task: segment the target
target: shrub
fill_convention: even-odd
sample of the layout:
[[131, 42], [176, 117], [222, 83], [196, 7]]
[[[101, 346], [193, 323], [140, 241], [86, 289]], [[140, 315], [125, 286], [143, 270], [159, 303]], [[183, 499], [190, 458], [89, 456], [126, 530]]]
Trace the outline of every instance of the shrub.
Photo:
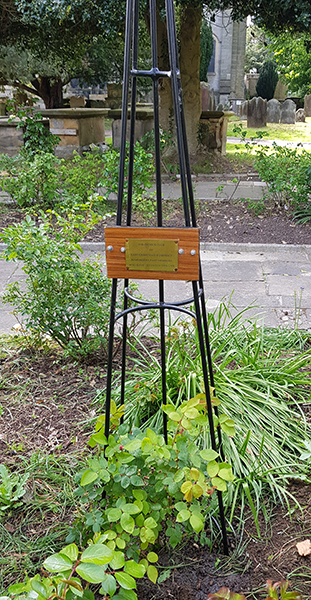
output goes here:
[[[99, 417], [95, 431], [90, 440], [90, 446], [98, 448], [97, 454], [92, 453], [87, 465], [77, 476], [78, 486], [75, 496], [84, 502], [85, 512], [77, 529], [72, 531], [66, 540], [68, 544], [58, 553], [48, 557], [44, 562], [44, 578], [39, 575], [10, 587], [9, 594], [15, 596], [32, 599], [35, 591], [42, 599], [72, 600], [76, 596], [85, 600], [94, 600], [94, 594], [88, 589], [88, 583], [100, 584], [99, 592], [107, 599], [114, 597], [118, 600], [137, 600], [136, 590], [136, 580], [146, 575], [155, 584], [158, 578], [157, 564], [158, 556], [152, 548], [162, 530], [172, 548], [189, 536], [200, 535], [201, 541], [205, 541], [204, 522], [215, 490], [226, 490], [227, 483], [233, 480], [231, 465], [218, 461], [218, 453], [209, 448], [199, 449], [195, 443], [196, 436], [207, 429], [206, 402], [202, 394], [182, 404], [177, 412], [172, 404], [163, 407], [168, 416], [169, 439], [166, 445], [162, 436], [149, 429], [144, 432], [136, 428], [130, 434], [124, 425], [106, 439], [103, 433], [105, 420], [103, 416]], [[124, 408], [112, 404], [112, 431], [118, 427]], [[87, 546], [81, 553], [77, 545]]]
[[278, 80], [278, 75], [276, 65], [273, 61], [267, 60], [260, 69], [260, 73], [256, 87], [257, 95], [265, 99], [269, 100], [273, 98], [275, 90]]
[[23, 269], [27, 276], [25, 289], [17, 282], [10, 284], [6, 289], [3, 300], [10, 303], [15, 307], [15, 311], [23, 316], [26, 326], [36, 334], [44, 334], [49, 336], [70, 353], [87, 354], [99, 349], [105, 356], [107, 342], [110, 307], [110, 282], [103, 273], [100, 261], [80, 260], [81, 249], [78, 243], [84, 236], [100, 219], [89, 207], [80, 205], [67, 212], [66, 216], [61, 216], [51, 211], [46, 215], [40, 213], [39, 226], [28, 216], [21, 224], [6, 228], [1, 239], [8, 245], [1, 256], [8, 260], [22, 260], [24, 264]]

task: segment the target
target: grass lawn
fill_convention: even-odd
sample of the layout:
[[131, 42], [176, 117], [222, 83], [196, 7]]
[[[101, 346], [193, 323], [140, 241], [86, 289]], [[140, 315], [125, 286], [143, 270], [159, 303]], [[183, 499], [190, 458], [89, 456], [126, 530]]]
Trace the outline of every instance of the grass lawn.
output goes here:
[[239, 138], [239, 135], [233, 131], [236, 126], [242, 124], [244, 130], [248, 131], [247, 132], [246, 138], [256, 137], [256, 131], [259, 130], [264, 133], [264, 138], [271, 139], [286, 140], [296, 142], [311, 142], [311, 118], [307, 117], [305, 123], [297, 123], [292, 125], [282, 124], [276, 124], [270, 123], [265, 127], [263, 127], [257, 130], [253, 128], [247, 128], [247, 124], [245, 120], [241, 120], [237, 118], [231, 119], [228, 125], [228, 137], [235, 137]]

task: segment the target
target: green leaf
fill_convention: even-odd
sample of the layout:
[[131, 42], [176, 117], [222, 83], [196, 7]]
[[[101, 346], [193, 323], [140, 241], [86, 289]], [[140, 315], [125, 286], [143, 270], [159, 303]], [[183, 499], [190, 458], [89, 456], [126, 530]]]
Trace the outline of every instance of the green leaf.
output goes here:
[[226, 481], [232, 481], [234, 480], [234, 476], [232, 472], [232, 468], [230, 467], [221, 467], [218, 473], [218, 477]]
[[146, 569], [144, 565], [136, 563], [134, 560], [130, 560], [125, 563], [124, 569], [125, 573], [127, 573], [132, 576], [136, 578], [140, 578], [144, 576]]
[[152, 529], [157, 527], [157, 523], [156, 522], [152, 517], [148, 517], [144, 522], [145, 527]]
[[219, 466], [217, 462], [216, 461], [212, 461], [208, 463], [207, 468], [207, 472], [210, 477], [214, 477], [218, 474], [219, 470]]
[[106, 510], [106, 515], [108, 519], [109, 522], [115, 522], [119, 521], [122, 515], [122, 511], [118, 508], [110, 508]]
[[124, 549], [126, 545], [126, 544], [125, 540], [119, 537], [119, 538], [116, 539], [116, 544], [119, 549]]
[[149, 552], [147, 555], [147, 559], [150, 563], [154, 563], [158, 561], [158, 555], [154, 552]]
[[118, 593], [115, 597], [114, 595], [114, 600], [137, 600], [137, 593], [132, 590], [125, 590], [121, 588], [120, 588]]
[[181, 510], [178, 514], [176, 518], [176, 521], [182, 523], [180, 522], [184, 522], [188, 520], [191, 514], [189, 510]]
[[50, 556], [44, 561], [43, 565], [48, 571], [53, 572], [57, 572], [61, 573], [67, 571], [67, 570], [72, 568], [72, 561], [65, 555], [63, 555], [60, 553], [56, 554], [54, 554]]
[[120, 520], [120, 523], [122, 527], [126, 532], [130, 534], [133, 533], [135, 526], [135, 522], [133, 518], [128, 514], [127, 513], [123, 513]]
[[31, 584], [31, 588], [40, 595], [44, 598], [48, 598], [49, 596], [49, 592], [39, 581], [32, 579]]
[[128, 503], [122, 506], [122, 511], [131, 515], [140, 513], [141, 511], [137, 505], [135, 504]]
[[65, 547], [61, 550], [61, 554], [66, 556], [72, 561], [76, 561], [78, 557], [78, 547], [76, 546], [77, 545], [73, 543]]
[[182, 418], [183, 415], [175, 411], [173, 411], [169, 413], [169, 418], [174, 421], [177, 422], [179, 422]]
[[203, 529], [204, 525], [204, 523], [202, 519], [195, 514], [192, 514], [190, 518], [190, 523], [195, 532], [198, 533]]
[[92, 434], [91, 438], [92, 442], [96, 442], [95, 443], [103, 446], [107, 446], [108, 442], [107, 443], [107, 439], [102, 431], [99, 432], [94, 434]]
[[219, 478], [220, 477], [214, 477], [216, 478], [212, 478], [212, 484], [217, 490], [222, 491], [226, 491], [227, 487], [225, 482], [224, 480]]
[[149, 565], [147, 571], [147, 575], [150, 580], [151, 581], [155, 584], [156, 584], [158, 576], [158, 572], [155, 566], [153, 565]]
[[142, 442], [141, 444], [141, 448], [144, 453], [148, 453], [152, 450], [153, 446], [151, 440], [147, 437], [145, 437]]
[[81, 486], [85, 486], [93, 482], [97, 479], [98, 479], [98, 474], [93, 471], [94, 470], [86, 470], [83, 474], [80, 483]]
[[76, 567], [76, 571], [80, 577], [82, 577], [86, 581], [90, 583], [101, 583], [105, 575], [105, 571], [102, 565], [93, 564], [89, 563], [81, 563]]
[[93, 563], [97, 565], [101, 565], [106, 564], [110, 561], [113, 556], [113, 551], [105, 545], [101, 544], [94, 544], [90, 546], [82, 553], [81, 560], [84, 563]]
[[187, 419], [194, 419], [198, 417], [199, 417], [200, 413], [199, 412], [196, 408], [190, 408], [186, 410], [184, 414]]
[[144, 482], [142, 478], [140, 476], [136, 475], [132, 475], [130, 478], [130, 483], [135, 486], [140, 487], [138, 486], [143, 486]]
[[142, 444], [141, 440], [137, 439], [133, 439], [126, 443], [124, 447], [125, 450], [131, 453], [135, 451], [140, 448]]
[[105, 573], [102, 582], [102, 593], [104, 594], [108, 594], [111, 596], [113, 596], [116, 590], [116, 581], [113, 575]]
[[115, 572], [115, 577], [122, 588], [129, 590], [136, 589], [136, 583], [133, 577], [126, 573], [121, 572], [117, 572], [116, 574]]
[[124, 553], [115, 551], [114, 554], [113, 559], [109, 562], [111, 569], [116, 570], [123, 568], [125, 561]]
[[208, 462], [215, 460], [219, 455], [217, 452], [212, 449], [205, 449], [199, 452], [202, 459]]

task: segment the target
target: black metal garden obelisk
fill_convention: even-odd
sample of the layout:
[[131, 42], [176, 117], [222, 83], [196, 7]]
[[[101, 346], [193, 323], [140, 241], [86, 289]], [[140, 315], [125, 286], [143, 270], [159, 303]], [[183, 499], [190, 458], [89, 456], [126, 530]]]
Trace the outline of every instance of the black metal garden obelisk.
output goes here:
[[[202, 275], [199, 254], [199, 245], [184, 116], [177, 49], [175, 18], [173, 0], [166, 0], [166, 15], [170, 71], [159, 71], [157, 59], [156, 0], [150, 0], [150, 25], [152, 64], [151, 70], [138, 70], [138, 24], [139, 0], [127, 0], [121, 134], [119, 179], [116, 228], [106, 228], [106, 249], [108, 276], [112, 278], [111, 312], [110, 317], [107, 380], [105, 433], [108, 438], [112, 383], [112, 363], [115, 321], [122, 319], [123, 323], [121, 390], [121, 404], [124, 400], [127, 329], [127, 319], [131, 312], [159, 309], [162, 376], [162, 403], [166, 404], [165, 323], [165, 311], [173, 309], [196, 318], [207, 406], [207, 410], [212, 448], [217, 451], [210, 389], [214, 384]], [[132, 191], [134, 156], [135, 118], [137, 95], [137, 77], [147, 77], [151, 79], [153, 87], [157, 228], [131, 228], [132, 208]], [[163, 227], [160, 154], [159, 101], [159, 78], [170, 78], [172, 88], [185, 227], [180, 230]], [[133, 279], [158, 279], [159, 293], [158, 302], [138, 300], [131, 295], [128, 288], [129, 276]], [[165, 298], [164, 280], [192, 280], [193, 297], [187, 300], [167, 303]], [[121, 227], [125, 176], [126, 143], [128, 112], [130, 113], [129, 164], [127, 176], [127, 198], [126, 227]], [[224, 552], [228, 555], [228, 547], [222, 495], [218, 490], [218, 497]], [[117, 278], [124, 279], [124, 306], [122, 312], [116, 315]], [[143, 256], [143, 267], [139, 266], [141, 248], [148, 248], [149, 254]], [[167, 417], [163, 412], [163, 434], [167, 441]], [[155, 247], [160, 258], [156, 261], [151, 257]], [[218, 427], [218, 443], [222, 453], [221, 433]], [[128, 308], [128, 299], [133, 300], [136, 306]], [[184, 307], [194, 303], [195, 312]], [[128, 106], [130, 88], [131, 92], [130, 110]], [[161, 256], [162, 245], [165, 250]]]

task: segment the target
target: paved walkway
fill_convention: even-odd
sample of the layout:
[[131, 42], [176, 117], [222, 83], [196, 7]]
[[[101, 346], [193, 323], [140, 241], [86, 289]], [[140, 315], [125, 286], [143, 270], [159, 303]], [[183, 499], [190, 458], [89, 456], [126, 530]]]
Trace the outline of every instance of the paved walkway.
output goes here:
[[[233, 313], [240, 311], [251, 305], [248, 315], [258, 315], [267, 326], [296, 326], [311, 330], [311, 246], [287, 246], [275, 245], [202, 243], [201, 248], [201, 257], [205, 291], [208, 310], [212, 311], [217, 308], [222, 300], [231, 300], [234, 306]], [[2, 261], [0, 263], [0, 296], [7, 284], [17, 280], [23, 281], [25, 277], [20, 264]], [[191, 284], [184, 282], [165, 282], [166, 299], [173, 301], [187, 298], [192, 296]], [[0, 333], [9, 333], [12, 327], [17, 323], [15, 318], [11, 313], [11, 307], [0, 303]], [[158, 283], [154, 281], [140, 281], [139, 286], [141, 292], [146, 299], [157, 298]], [[100, 243], [86, 243], [82, 245], [84, 252], [83, 257], [87, 258], [100, 253], [104, 264], [104, 245]]]
[[[201, 243], [201, 259], [208, 310], [214, 310], [222, 300], [231, 298], [238, 312], [253, 304], [248, 314], [257, 314], [268, 326], [286, 325], [303, 327], [311, 330], [311, 246], [240, 244]], [[233, 175], [224, 180], [218, 182], [216, 177], [206, 176], [205, 181], [194, 179], [195, 197], [199, 199], [261, 198], [265, 191], [265, 185], [256, 181], [247, 181], [241, 177]], [[17, 280], [24, 281], [25, 277], [21, 264], [0, 260], [0, 333], [8, 333], [16, 323], [16, 319], [11, 313], [11, 307], [2, 305], [1, 298], [6, 285]], [[179, 300], [192, 296], [191, 284], [183, 282], [166, 282], [166, 300]], [[157, 298], [158, 283], [151, 281], [142, 281], [138, 284], [145, 298]], [[100, 253], [104, 264], [104, 245], [100, 243], [85, 243], [81, 245], [84, 251], [84, 258]], [[163, 194], [165, 198], [181, 198], [180, 182], [163, 183]], [[0, 243], [0, 252], [4, 247]], [[235, 184], [232, 179], [238, 179]]]

